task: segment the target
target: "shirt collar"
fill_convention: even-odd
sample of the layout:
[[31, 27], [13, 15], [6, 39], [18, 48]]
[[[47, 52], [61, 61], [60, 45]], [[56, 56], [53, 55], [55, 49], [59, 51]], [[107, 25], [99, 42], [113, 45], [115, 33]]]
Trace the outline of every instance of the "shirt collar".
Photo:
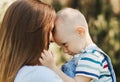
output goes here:
[[80, 51], [83, 53], [92, 49], [98, 49], [98, 46], [97, 48], [96, 44], [92, 43], [93, 44], [90, 44], [83, 50]]

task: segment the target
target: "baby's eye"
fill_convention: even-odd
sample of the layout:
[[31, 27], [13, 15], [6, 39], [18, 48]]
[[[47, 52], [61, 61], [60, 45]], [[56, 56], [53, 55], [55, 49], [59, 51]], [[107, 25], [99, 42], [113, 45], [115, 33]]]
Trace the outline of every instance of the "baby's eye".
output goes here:
[[67, 44], [65, 43], [61, 44], [64, 46]]
[[67, 47], [67, 43], [63, 43], [62, 46]]

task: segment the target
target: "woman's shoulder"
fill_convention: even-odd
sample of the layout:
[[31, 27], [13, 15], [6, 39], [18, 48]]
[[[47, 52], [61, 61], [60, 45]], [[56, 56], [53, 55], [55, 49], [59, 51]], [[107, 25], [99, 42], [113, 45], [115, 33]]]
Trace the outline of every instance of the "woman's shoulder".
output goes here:
[[47, 67], [43, 66], [23, 66], [18, 72], [17, 74], [14, 82], [51, 82], [49, 81], [54, 82], [62, 82], [62, 81], [58, 75], [53, 71]]

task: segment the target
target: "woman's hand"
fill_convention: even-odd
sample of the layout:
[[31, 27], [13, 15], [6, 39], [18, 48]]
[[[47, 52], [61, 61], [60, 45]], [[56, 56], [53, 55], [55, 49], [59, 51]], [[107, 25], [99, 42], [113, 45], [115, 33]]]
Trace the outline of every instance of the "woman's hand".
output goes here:
[[46, 51], [48, 50], [44, 50], [42, 54], [41, 52], [41, 58], [39, 58], [39, 60], [42, 64], [43, 65], [48, 67], [52, 69], [56, 68], [56, 66], [55, 55], [51, 52], [53, 51], [48, 51], [50, 50]]

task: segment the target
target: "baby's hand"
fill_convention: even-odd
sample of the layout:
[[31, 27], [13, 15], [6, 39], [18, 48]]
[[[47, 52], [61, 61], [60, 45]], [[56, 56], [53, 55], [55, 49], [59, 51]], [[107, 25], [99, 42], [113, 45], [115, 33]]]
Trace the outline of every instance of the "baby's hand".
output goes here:
[[51, 51], [44, 50], [42, 54], [41, 53], [41, 58], [39, 58], [39, 60], [42, 64], [43, 65], [48, 67], [52, 69], [52, 68], [56, 67], [56, 63], [54, 55]]

